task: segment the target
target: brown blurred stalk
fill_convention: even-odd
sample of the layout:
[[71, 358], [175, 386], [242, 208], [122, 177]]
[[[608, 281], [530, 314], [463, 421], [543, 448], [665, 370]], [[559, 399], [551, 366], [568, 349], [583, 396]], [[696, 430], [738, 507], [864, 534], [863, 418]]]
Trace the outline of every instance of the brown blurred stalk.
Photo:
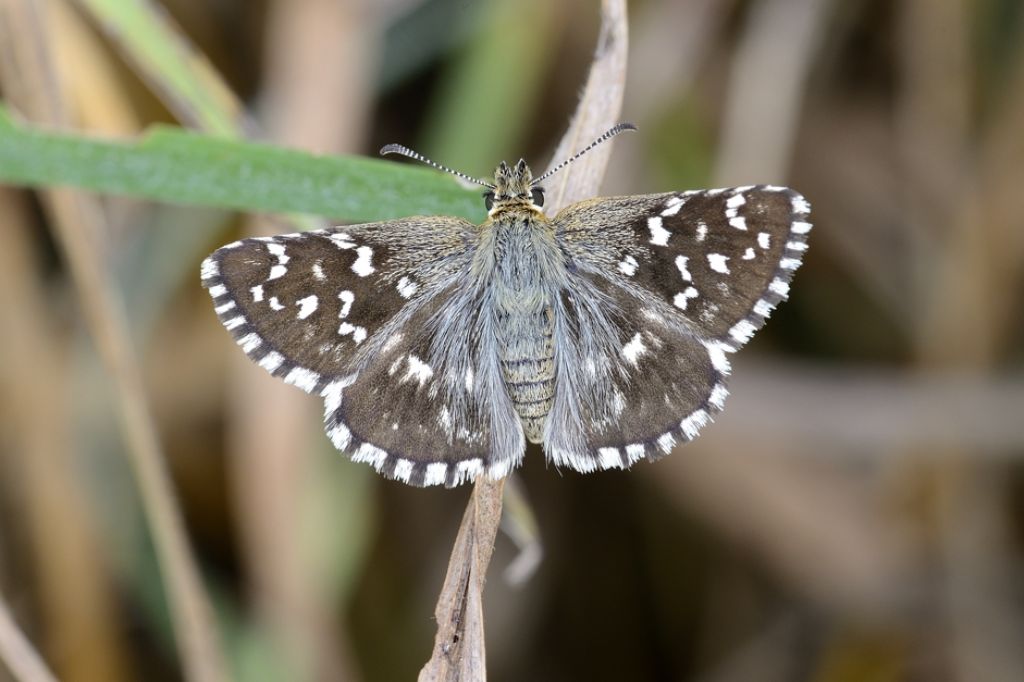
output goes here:
[[64, 680], [125, 680], [125, 668], [117, 640], [115, 607], [96, 536], [95, 515], [75, 474], [74, 448], [69, 431], [68, 376], [64, 342], [49, 313], [54, 307], [32, 265], [38, 261], [28, 238], [33, 225], [25, 200], [13, 191], [0, 189], [0, 225], [4, 225], [4, 248], [0, 250], [0, 306], [11, 321], [3, 328], [4, 354], [3, 370], [13, 391], [5, 400], [12, 410], [5, 417], [6, 428], [15, 445], [10, 461], [2, 462], [19, 492], [18, 507], [26, 513], [13, 515], [12, 520], [24, 518], [43, 615], [44, 646]]
[[[81, 193], [54, 189], [44, 194], [45, 204], [68, 263], [91, 332], [115, 388], [116, 408], [159, 558], [183, 664], [188, 679], [214, 682], [227, 679], [213, 618], [213, 610], [206, 597], [194, 558], [193, 559], [148, 406], [120, 302], [106, 276], [95, 241], [102, 232], [102, 210], [95, 199]], [[0, 27], [5, 33], [2, 69], [5, 92], [11, 102], [35, 121], [54, 126], [66, 125], [67, 117], [51, 56], [46, 47], [52, 43], [46, 5], [28, 0], [4, 0], [0, 5]]]

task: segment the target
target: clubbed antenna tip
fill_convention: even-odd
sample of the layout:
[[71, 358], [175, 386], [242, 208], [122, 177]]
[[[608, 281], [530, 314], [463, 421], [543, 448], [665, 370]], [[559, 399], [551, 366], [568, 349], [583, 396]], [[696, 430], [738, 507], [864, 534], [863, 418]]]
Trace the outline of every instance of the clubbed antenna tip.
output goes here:
[[426, 164], [434, 168], [451, 174], [468, 181], [479, 185], [494, 189], [494, 185], [472, 177], [460, 172], [437, 163], [410, 149], [402, 145], [396, 144], [388, 144], [381, 148], [380, 155], [397, 154], [411, 158]]
[[624, 122], [618, 124], [607, 131], [597, 138], [586, 147], [571, 157], [563, 161], [539, 177], [532, 181], [532, 185], [536, 186], [539, 183], [578, 159], [595, 147], [622, 132], [627, 131], [636, 131], [637, 127], [633, 123]]

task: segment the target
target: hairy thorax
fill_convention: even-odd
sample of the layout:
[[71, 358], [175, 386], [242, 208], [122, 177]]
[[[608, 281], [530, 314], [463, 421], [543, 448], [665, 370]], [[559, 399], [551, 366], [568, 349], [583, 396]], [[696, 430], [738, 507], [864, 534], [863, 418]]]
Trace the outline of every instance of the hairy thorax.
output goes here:
[[493, 286], [496, 341], [503, 374], [510, 397], [529, 441], [542, 442], [545, 419], [551, 409], [555, 388], [553, 295], [550, 283], [559, 279], [551, 276], [551, 269], [559, 267], [558, 251], [548, 222], [538, 211], [506, 211], [496, 216], [491, 226], [494, 252]]

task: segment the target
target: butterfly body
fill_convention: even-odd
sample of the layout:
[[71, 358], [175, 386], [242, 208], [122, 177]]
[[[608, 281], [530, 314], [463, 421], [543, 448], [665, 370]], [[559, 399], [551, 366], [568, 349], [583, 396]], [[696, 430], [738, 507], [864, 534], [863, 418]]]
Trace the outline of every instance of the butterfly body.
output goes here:
[[552, 405], [555, 389], [554, 301], [558, 293], [558, 282], [564, 281], [564, 262], [555, 239], [553, 227], [534, 200], [529, 169], [522, 160], [513, 168], [503, 163], [495, 170], [496, 189], [488, 200], [491, 205], [488, 219], [480, 228], [481, 238], [474, 260], [482, 263], [485, 274], [484, 286], [490, 288], [489, 307], [494, 318], [495, 342], [505, 384], [528, 441], [542, 443], [544, 424]]
[[500, 164], [485, 199], [489, 217], [477, 227], [462, 219], [421, 217], [236, 242], [217, 251], [203, 263], [203, 282], [213, 297], [218, 315], [246, 353], [264, 369], [324, 399], [326, 431], [336, 447], [389, 477], [417, 485], [454, 485], [482, 475], [502, 477], [521, 462], [527, 441], [542, 443], [549, 462], [581, 471], [627, 467], [642, 459], [657, 459], [692, 437], [723, 407], [729, 354], [744, 344], [789, 291], [789, 282], [806, 248], [809, 206], [801, 196], [783, 187], [763, 186], [593, 199], [568, 206], [550, 219], [542, 212], [543, 194], [524, 162]]

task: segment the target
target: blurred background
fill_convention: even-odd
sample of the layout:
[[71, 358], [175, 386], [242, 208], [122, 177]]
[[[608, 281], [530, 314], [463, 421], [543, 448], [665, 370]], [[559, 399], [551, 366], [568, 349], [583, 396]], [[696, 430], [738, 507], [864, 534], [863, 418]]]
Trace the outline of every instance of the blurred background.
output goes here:
[[[1024, 6], [1016, 0], [638, 0], [630, 4], [630, 48], [623, 113], [641, 131], [616, 140], [603, 193], [625, 194], [756, 183], [790, 184], [813, 204], [811, 247], [788, 301], [735, 361], [728, 408], [700, 439], [655, 464], [586, 476], [553, 470], [532, 449], [516, 479], [515, 537], [500, 533], [485, 595], [489, 671], [492, 680], [690, 680], [698, 682], [1010, 681], [1024, 678]], [[431, 653], [434, 605], [469, 490], [412, 489], [338, 457], [321, 431], [319, 402], [250, 365], [219, 324], [199, 283], [198, 264], [213, 249], [246, 233], [281, 231], [280, 221], [105, 197], [92, 235], [119, 292], [158, 439], [150, 445], [166, 460], [234, 680], [412, 680]], [[322, 153], [374, 154], [383, 143], [399, 142], [472, 175], [487, 176], [503, 157], [545, 166], [573, 111], [598, 40], [598, 1], [494, 0], [160, 0], [163, 27], [193, 44], [238, 97], [258, 138]], [[171, 609], [117, 416], [115, 389], [52, 222], [38, 192], [0, 186], [0, 592], [17, 622], [61, 680], [180, 680], [185, 674], [171, 630]], [[61, 88], [65, 125], [93, 134], [131, 138], [155, 122], [194, 124], [168, 104], [144, 66], [124, 57], [126, 36], [104, 27], [100, 0], [28, 0], [46, 16], [49, 40], [33, 47], [51, 58]], [[543, 553], [535, 573], [516, 586], [505, 577], [526, 544], [527, 558]]]

